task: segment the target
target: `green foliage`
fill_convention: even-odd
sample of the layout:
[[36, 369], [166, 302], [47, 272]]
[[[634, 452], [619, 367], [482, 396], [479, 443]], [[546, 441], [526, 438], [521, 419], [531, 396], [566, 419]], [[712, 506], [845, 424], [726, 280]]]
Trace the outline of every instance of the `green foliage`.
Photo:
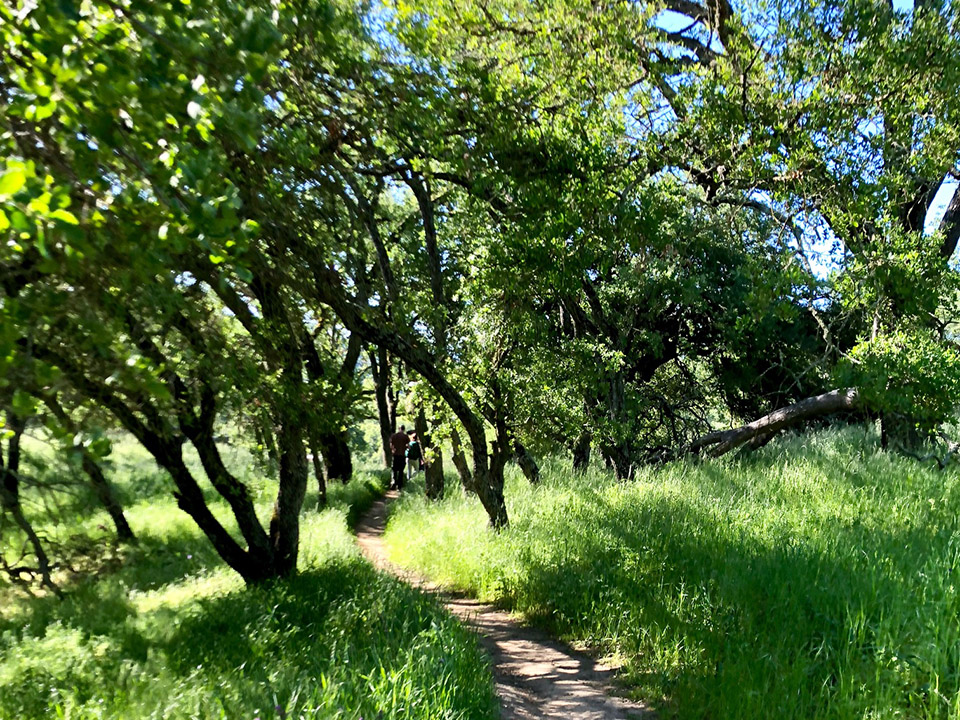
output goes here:
[[668, 718], [957, 718], [960, 705], [960, 596], [954, 578], [960, 556], [960, 485], [956, 473], [946, 474], [864, 447], [863, 428], [853, 428], [776, 442], [745, 461], [681, 462], [639, 472], [636, 482], [623, 484], [593, 467], [586, 475], [572, 475], [566, 462], [550, 460], [543, 463], [541, 487], [532, 487], [515, 470], [508, 475], [507, 491], [514, 507], [511, 527], [497, 535], [484, 529], [484, 519], [476, 506], [455, 492], [438, 505], [413, 496], [402, 498], [388, 525], [387, 540], [392, 559], [440, 581], [504, 605], [622, 665], [622, 677], [639, 698], [658, 701]]
[[[346, 521], [383, 490], [382, 480], [365, 474], [348, 485], [329, 488], [330, 509], [303, 517], [300, 574], [291, 580], [251, 589], [222, 565], [200, 531], [179, 511], [162, 486], [155, 495], [149, 460], [132, 442], [118, 442], [114, 452], [114, 478], [129, 501], [128, 515], [141, 543], [113, 558], [91, 557], [101, 571], [69, 585], [66, 600], [26, 596], [0, 585], [0, 717], [21, 720], [48, 718], [353, 718], [492, 719], [495, 711], [491, 675], [476, 640], [434, 601], [396, 580], [376, 572], [360, 558]], [[74, 511], [71, 525], [60, 528], [61, 537], [80, 532], [96, 536], [98, 515], [80, 524]], [[245, 478], [257, 494], [259, 511], [267, 513], [272, 489]], [[219, 518], [227, 514], [223, 500], [212, 503]], [[38, 446], [31, 446], [37, 468], [41, 463]], [[26, 499], [31, 506], [35, 499], [32, 490]]]
[[956, 411], [960, 394], [960, 353], [955, 345], [948, 344], [924, 331], [901, 331], [881, 335], [856, 345], [838, 368], [837, 379], [842, 386], [857, 388], [863, 402], [870, 408], [878, 411], [896, 413], [913, 418], [929, 429], [952, 419]]

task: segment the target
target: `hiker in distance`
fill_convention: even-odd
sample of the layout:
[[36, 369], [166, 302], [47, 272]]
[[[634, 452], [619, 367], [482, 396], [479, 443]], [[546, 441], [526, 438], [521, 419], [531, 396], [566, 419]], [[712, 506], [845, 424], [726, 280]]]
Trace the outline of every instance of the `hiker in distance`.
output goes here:
[[405, 454], [410, 441], [406, 431], [405, 426], [401, 425], [398, 431], [390, 436], [390, 446], [392, 454], [392, 478], [391, 489], [402, 490], [404, 483], [404, 472], [406, 461]]
[[418, 441], [417, 434], [412, 430], [407, 433], [411, 439], [406, 453], [407, 457], [407, 480], [409, 481], [414, 473], [420, 472], [423, 468], [423, 458], [422, 449]]

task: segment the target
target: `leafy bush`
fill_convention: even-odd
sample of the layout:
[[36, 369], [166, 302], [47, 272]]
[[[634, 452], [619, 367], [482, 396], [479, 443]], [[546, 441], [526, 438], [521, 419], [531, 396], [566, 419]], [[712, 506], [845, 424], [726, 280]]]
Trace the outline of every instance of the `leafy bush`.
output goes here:
[[838, 378], [841, 385], [858, 388], [861, 399], [869, 408], [913, 418], [928, 427], [934, 427], [948, 420], [957, 409], [957, 399], [960, 395], [960, 352], [954, 347], [946, 344], [925, 331], [897, 331], [858, 343], [838, 368]]

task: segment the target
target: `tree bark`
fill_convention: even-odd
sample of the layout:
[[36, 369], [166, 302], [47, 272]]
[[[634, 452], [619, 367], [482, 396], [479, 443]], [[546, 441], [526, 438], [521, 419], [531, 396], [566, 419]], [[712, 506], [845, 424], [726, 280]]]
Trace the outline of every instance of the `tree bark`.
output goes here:
[[22, 510], [19, 493], [20, 442], [26, 426], [26, 421], [12, 412], [7, 412], [7, 424], [12, 434], [8, 442], [6, 463], [0, 447], [0, 505], [13, 519], [15, 523], [27, 537], [36, 557], [42, 586], [47, 588], [60, 598], [63, 594], [51, 576], [51, 565], [41, 540]]
[[633, 478], [636, 466], [632, 455], [626, 442], [610, 443], [603, 448], [603, 452], [608, 467], [612, 467], [618, 480], [628, 480]]
[[435, 219], [435, 210], [429, 181], [411, 170], [405, 179], [417, 199], [423, 225], [426, 262], [430, 280], [432, 299], [439, 314], [434, 326], [435, 342], [441, 353], [445, 352], [447, 337], [448, 319], [444, 313], [448, 309], [443, 286], [442, 265], [438, 243]]
[[583, 431], [577, 438], [572, 448], [573, 458], [573, 468], [574, 472], [581, 473], [585, 471], [588, 467], [591, 454], [592, 436], [589, 431]]
[[[280, 449], [280, 462], [279, 487], [273, 514], [270, 523], [270, 539], [274, 554], [275, 574], [281, 577], [286, 577], [296, 572], [299, 543], [299, 515], [306, 492], [308, 472], [302, 427], [291, 411], [286, 413], [288, 417], [283, 418], [278, 438]], [[295, 369], [299, 373], [299, 364]]]
[[391, 465], [392, 455], [389, 443], [390, 436], [396, 432], [396, 419], [393, 408], [390, 377], [389, 360], [386, 350], [381, 347], [370, 350], [369, 357], [374, 384], [378, 413], [378, 420], [382, 446], [382, 459], [388, 469]]
[[534, 458], [520, 441], [515, 439], [513, 444], [515, 455], [517, 462], [528, 481], [532, 484], [538, 484], [540, 480], [540, 469]]
[[478, 483], [479, 487], [483, 488], [484, 492], [478, 492], [478, 496], [490, 519], [491, 525], [496, 531], [506, 527], [508, 523], [505, 500], [503, 492], [504, 482], [504, 469], [509, 454], [503, 448], [500, 440], [494, 441], [487, 476], [484, 483]]
[[319, 442], [313, 436], [310, 443], [313, 469], [318, 488], [317, 511], [321, 510], [327, 506], [327, 490], [322, 461]]
[[[881, 444], [882, 449], [899, 449], [909, 451], [913, 451], [922, 446], [925, 433], [918, 428], [918, 422], [910, 417], [897, 413], [885, 412], [880, 414]], [[932, 434], [933, 429], [928, 427], [927, 434]]]
[[452, 459], [461, 481], [461, 484], [465, 492], [474, 493], [473, 484], [473, 480], [462, 445], [460, 436], [458, 430], [454, 428], [451, 433], [452, 455]]
[[415, 421], [416, 434], [423, 454], [425, 473], [425, 492], [428, 499], [435, 500], [441, 500], [445, 490], [441, 447], [433, 446], [432, 439], [428, 431], [428, 426], [424, 410], [421, 406]]
[[116, 497], [110, 484], [97, 461], [87, 449], [83, 449], [82, 462], [83, 469], [89, 478], [95, 493], [103, 506], [111, 518], [116, 530], [117, 540], [122, 543], [136, 544], [137, 539], [124, 514], [122, 507]]
[[206, 503], [199, 485], [183, 460], [182, 449], [186, 438], [175, 431], [160, 411], [145, 397], [138, 397], [137, 413], [110, 387], [90, 377], [70, 359], [55, 352], [39, 343], [34, 343], [31, 348], [34, 355], [58, 367], [81, 394], [109, 410], [123, 426], [134, 435], [160, 466], [170, 474], [176, 488], [174, 495], [180, 508], [189, 515], [209, 540], [220, 557], [249, 584], [261, 582], [277, 576], [272, 547], [268, 544], [265, 548], [259, 543], [245, 550], [212, 513]]
[[707, 448], [710, 455], [718, 457], [739, 447], [745, 443], [755, 440], [768, 440], [776, 433], [809, 420], [841, 412], [858, 409], [858, 395], [856, 389], [837, 389], [832, 391], [803, 400], [772, 412], [746, 425], [733, 429], [709, 433], [695, 440], [687, 450], [691, 453], [697, 453]]
[[213, 426], [200, 430], [184, 427], [192, 444], [197, 451], [201, 464], [211, 483], [218, 492], [229, 504], [237, 521], [240, 532], [253, 554], [263, 557], [270, 557], [270, 542], [257, 516], [255, 506], [246, 486], [242, 483], [226, 468], [213, 437]]
[[[339, 480], [345, 484], [350, 480], [353, 470], [352, 458], [346, 430], [336, 429], [325, 429], [317, 432], [316, 441], [326, 466], [327, 480]], [[348, 394], [353, 381], [355, 368], [363, 343], [355, 334], [351, 334], [343, 362], [336, 378], [341, 393]], [[321, 381], [327, 376], [314, 343], [314, 338], [310, 337], [305, 340], [301, 348], [304, 358], [308, 378], [313, 382]], [[336, 424], [340, 425], [343, 418], [342, 414], [335, 419]]]
[[327, 477], [330, 481], [339, 480], [344, 484], [348, 483], [352, 476], [353, 466], [351, 453], [347, 439], [347, 431], [340, 430], [335, 432], [325, 432], [320, 434], [319, 441], [327, 473]]
[[401, 359], [424, 378], [450, 407], [468, 434], [472, 445], [474, 486], [494, 528], [499, 529], [509, 524], [503, 494], [503, 473], [492, 470], [493, 459], [487, 450], [485, 428], [482, 421], [444, 375], [424, 349], [374, 320], [368, 320], [369, 311], [362, 311], [344, 290], [343, 280], [335, 270], [319, 264], [313, 264], [317, 298], [332, 308], [344, 324], [353, 332], [359, 333], [366, 341], [382, 346]]
[[948, 262], [952, 257], [960, 240], [960, 186], [958, 186], [949, 202], [939, 228], [943, 235], [943, 240], [940, 249], [940, 257]]
[[626, 379], [623, 372], [613, 370], [608, 376], [605, 410], [612, 430], [607, 432], [605, 437], [600, 438], [599, 446], [608, 467], [612, 467], [618, 480], [632, 479], [635, 470], [636, 460], [630, 436], [617, 430], [629, 422], [626, 409]]
[[[122, 507], [116, 497], [113, 488], [103, 472], [97, 459], [86, 447], [80, 447], [82, 467], [89, 479], [95, 493], [114, 524], [118, 541], [122, 543], [136, 544], [137, 540], [133, 531], [124, 515]], [[65, 430], [73, 434], [77, 433], [77, 426], [64, 409], [55, 396], [41, 393], [36, 393], [44, 402]]]

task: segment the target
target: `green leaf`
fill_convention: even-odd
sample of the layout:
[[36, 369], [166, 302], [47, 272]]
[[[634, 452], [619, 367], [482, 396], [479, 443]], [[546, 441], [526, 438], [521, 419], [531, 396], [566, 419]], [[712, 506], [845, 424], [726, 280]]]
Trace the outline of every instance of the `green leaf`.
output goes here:
[[22, 168], [15, 168], [9, 170], [0, 176], [0, 197], [11, 196], [18, 192], [26, 183], [26, 171]]
[[30, 417], [36, 413], [37, 402], [32, 396], [18, 389], [14, 394], [12, 401], [12, 406], [15, 413], [22, 417]]
[[50, 213], [50, 217], [68, 224], [73, 225], [79, 224], [79, 220], [70, 212], [64, 209], [56, 209]]

